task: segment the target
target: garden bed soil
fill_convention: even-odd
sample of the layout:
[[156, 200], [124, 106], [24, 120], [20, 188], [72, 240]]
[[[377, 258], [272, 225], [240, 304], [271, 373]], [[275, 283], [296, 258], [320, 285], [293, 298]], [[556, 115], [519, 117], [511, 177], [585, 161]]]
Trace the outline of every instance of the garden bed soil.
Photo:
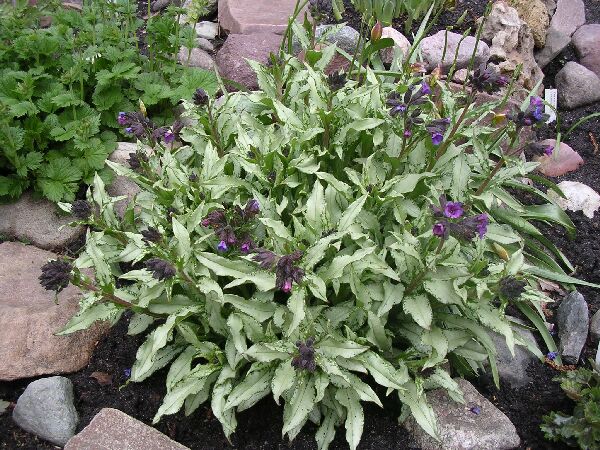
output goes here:
[[[99, 410], [106, 407], [116, 408], [150, 425], [165, 392], [163, 370], [142, 383], [127, 384], [126, 370], [133, 364], [138, 346], [143, 342], [143, 336], [126, 337], [127, 320], [125, 316], [99, 344], [88, 367], [77, 373], [68, 375], [74, 385], [77, 410], [80, 415], [79, 430], [86, 426]], [[522, 389], [513, 389], [505, 383], [498, 392], [487, 376], [473, 381], [483, 394], [508, 416], [515, 425], [522, 441], [520, 449], [562, 449], [564, 445], [545, 441], [539, 427], [542, 416], [553, 410], [571, 411], [573, 405], [553, 379], [559, 373], [549, 366], [536, 363], [527, 368], [534, 382]], [[315, 429], [312, 425], [307, 426], [291, 444], [281, 438], [282, 410], [269, 398], [238, 416], [238, 430], [232, 440], [232, 448], [249, 449], [314, 449], [316, 445], [313, 437]], [[543, 233], [563, 251], [576, 268], [575, 276], [589, 282], [600, 283], [600, 212], [591, 220], [579, 212], [569, 214], [577, 229], [577, 238], [571, 241], [560, 227], [538, 224]], [[222, 432], [220, 425], [206, 404], [188, 418], [181, 413], [163, 418], [156, 428], [177, 441], [193, 449], [218, 449], [230, 447]], [[384, 400], [385, 410], [365, 403], [365, 429], [359, 449], [412, 448], [407, 435], [398, 424], [399, 404], [394, 398]], [[552, 181], [558, 182], [564, 180], [579, 181], [600, 192], [600, 153], [594, 145], [590, 133], [600, 144], [600, 118], [595, 118], [562, 139], [581, 154], [586, 163], [577, 171]], [[0, 449], [21, 449], [41, 450], [57, 448], [20, 429], [11, 421], [11, 407], [0, 416]], [[467, 7], [475, 17], [482, 14], [486, 1], [463, 0], [456, 9], [444, 12], [431, 33], [454, 23]], [[600, 110], [600, 103], [570, 111], [560, 111], [561, 129], [563, 133], [581, 118]], [[16, 382], [0, 383], [0, 399], [15, 402], [31, 380], [21, 380]], [[566, 61], [575, 59], [572, 47], [568, 49], [546, 69], [545, 87], [553, 87], [554, 75]], [[600, 308], [600, 292], [591, 288], [579, 287], [590, 307], [590, 315]], [[600, 23], [600, 1], [586, 0], [588, 23]], [[355, 28], [360, 29], [360, 19], [349, 7], [344, 18]], [[343, 433], [340, 429], [331, 448], [336, 449], [348, 448]], [[540, 139], [554, 137], [558, 129], [553, 125], [537, 132]], [[113, 381], [103, 386], [91, 375], [96, 372], [109, 375]], [[582, 356], [582, 361], [595, 355], [595, 348], [589, 341]], [[69, 251], [76, 254], [79, 243], [75, 243]], [[526, 196], [521, 196], [524, 202], [531, 200]], [[549, 311], [554, 310], [558, 304], [552, 304]], [[469, 27], [467, 20], [462, 27]], [[401, 30], [402, 24], [394, 24]]]

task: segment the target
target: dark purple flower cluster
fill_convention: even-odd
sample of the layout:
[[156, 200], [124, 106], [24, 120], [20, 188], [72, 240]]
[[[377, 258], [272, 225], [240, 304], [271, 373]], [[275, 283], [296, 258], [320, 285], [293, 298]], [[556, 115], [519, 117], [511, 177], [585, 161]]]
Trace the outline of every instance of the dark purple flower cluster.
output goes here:
[[426, 126], [427, 131], [430, 133], [432, 142], [436, 146], [440, 145], [443, 141], [445, 133], [450, 123], [450, 118], [444, 118], [442, 119], [438, 119], [431, 122]]
[[524, 111], [514, 111], [508, 114], [507, 117], [516, 124], [517, 128], [536, 125], [541, 123], [545, 123], [548, 119], [549, 115], [544, 113], [544, 104], [542, 99], [538, 97], [531, 97], [529, 107]]
[[152, 277], [160, 281], [173, 278], [176, 274], [176, 270], [174, 266], [169, 263], [169, 262], [159, 258], [152, 258], [146, 261], [146, 268], [152, 272]]
[[275, 269], [276, 279], [276, 288], [286, 293], [291, 292], [293, 283], [299, 284], [302, 280], [304, 276], [304, 271], [295, 264], [303, 257], [303, 252], [299, 251], [280, 257], [271, 251], [264, 249], [257, 249], [252, 259], [259, 263], [260, 267], [266, 270], [271, 270]]
[[554, 151], [554, 146], [552, 145], [548, 145], [542, 144], [539, 142], [529, 143], [529, 148], [534, 154], [539, 155], [543, 155], [552, 156]]
[[337, 71], [339, 72], [334, 72], [329, 74], [327, 79], [329, 87], [331, 91], [336, 91], [344, 87], [346, 83], [347, 77], [345, 73]]
[[71, 208], [71, 212], [77, 219], [84, 220], [88, 219], [92, 213], [92, 208], [88, 201], [82, 200], [77, 200], [72, 203]]
[[141, 230], [142, 240], [147, 243], [153, 242], [151, 243], [156, 243], [160, 241], [162, 237], [161, 233], [156, 228], [152, 227], [147, 227], [149, 228], [146, 230]]
[[202, 226], [212, 228], [220, 241], [216, 248], [223, 253], [233, 247], [238, 247], [241, 252], [248, 253], [256, 247], [249, 233], [249, 228], [260, 211], [260, 207], [258, 201], [254, 199], [249, 199], [243, 209], [237, 205], [232, 208], [219, 209], [211, 211], [201, 222]]
[[503, 298], [513, 300], [517, 300], [525, 292], [526, 282], [518, 279], [513, 276], [507, 276], [500, 280], [499, 285], [499, 291]]
[[132, 152], [130, 153], [129, 154], [129, 158], [127, 161], [130, 167], [134, 170], [138, 170], [142, 167], [142, 163], [147, 163], [149, 160], [148, 156], [142, 152]]
[[209, 97], [207, 93], [204, 89], [200, 88], [198, 88], [193, 95], [192, 99], [195, 105], [199, 106], [203, 106], [207, 105], [209, 101]]
[[47, 290], [51, 290], [57, 293], [61, 291], [68, 286], [71, 278], [72, 265], [67, 260], [53, 260], [45, 264], [41, 269], [42, 273], [39, 278], [41, 285]]
[[503, 87], [507, 86], [509, 81], [507, 78], [501, 75], [494, 69], [483, 64], [481, 64], [473, 73], [469, 80], [469, 85], [476, 91], [489, 93], [487, 94], [492, 94], [498, 91]]
[[431, 92], [430, 86], [425, 82], [423, 82], [420, 87], [415, 85], [409, 87], [407, 91], [402, 95], [395, 91], [389, 94], [387, 100], [387, 104], [390, 108], [389, 114], [394, 117], [400, 114], [406, 114], [409, 109], [423, 104], [427, 102], [426, 96], [430, 94]]
[[299, 341], [296, 342], [296, 346], [298, 349], [298, 353], [293, 359], [291, 365], [297, 370], [305, 370], [313, 373], [316, 369], [315, 353], [314, 344], [314, 338], [310, 337], [305, 342]]
[[459, 202], [448, 202], [443, 195], [440, 199], [440, 207], [432, 206], [434, 217], [443, 219], [434, 224], [432, 231], [435, 236], [440, 238], [445, 239], [450, 235], [468, 240], [472, 240], [477, 236], [483, 238], [487, 232], [489, 221], [487, 214], [480, 214], [468, 217], [464, 217], [465, 212], [463, 204]]
[[183, 127], [183, 123], [179, 121], [175, 121], [171, 127], [158, 127], [148, 118], [143, 114], [139, 112], [118, 112], [117, 121], [121, 126], [125, 126], [125, 132], [133, 135], [139, 139], [149, 139], [153, 144], [162, 140], [167, 144], [173, 143], [176, 139], [179, 140], [181, 131]]

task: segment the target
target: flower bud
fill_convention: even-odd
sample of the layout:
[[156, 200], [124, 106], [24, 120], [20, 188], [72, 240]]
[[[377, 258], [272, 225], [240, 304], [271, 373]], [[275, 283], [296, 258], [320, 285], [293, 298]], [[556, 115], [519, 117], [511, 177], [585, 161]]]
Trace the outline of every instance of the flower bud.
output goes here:
[[372, 42], [376, 42], [381, 39], [383, 30], [383, 27], [380, 21], [377, 21], [374, 27], [372, 28], [371, 33], [371, 40]]

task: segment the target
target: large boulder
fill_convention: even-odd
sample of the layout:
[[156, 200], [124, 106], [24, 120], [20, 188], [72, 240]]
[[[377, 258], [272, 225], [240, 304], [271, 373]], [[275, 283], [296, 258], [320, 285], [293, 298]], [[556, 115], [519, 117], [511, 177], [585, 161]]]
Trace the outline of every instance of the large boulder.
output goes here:
[[[296, 4], [296, 0], [219, 0], [218, 5], [218, 16], [219, 22], [222, 28], [233, 34], [272, 33], [283, 34], [288, 25], [289, 17], [293, 14]], [[302, 20], [304, 16], [304, 11], [298, 15], [298, 20]]]
[[556, 75], [555, 80], [558, 91], [558, 103], [559, 107], [567, 109], [572, 109], [600, 101], [600, 79], [595, 73], [583, 66], [570, 60]]
[[574, 34], [572, 38], [572, 41], [578, 55], [580, 64], [592, 71], [600, 77], [600, 24], [590, 24], [581, 26]]
[[511, 77], [517, 66], [522, 65], [521, 72], [518, 81], [527, 89], [533, 89], [539, 81], [543, 79], [543, 74], [534, 57], [534, 40], [529, 26], [519, 18], [518, 12], [503, 1], [494, 2], [492, 10], [483, 27], [482, 38], [491, 42], [490, 57], [495, 63], [491, 65], [496, 67], [500, 71]]
[[598, 310], [593, 316], [590, 323], [590, 335], [593, 341], [596, 342], [600, 340], [600, 310]]
[[40, 248], [50, 250], [61, 250], [79, 238], [85, 231], [84, 226], [72, 227], [68, 225], [74, 218], [60, 211], [55, 204], [45, 199], [37, 198], [30, 192], [26, 192], [14, 203], [0, 205], [0, 235], [22, 241], [28, 242]]
[[391, 38], [394, 42], [394, 46], [390, 48], [387, 48], [381, 51], [381, 57], [383, 62], [390, 65], [393, 61], [395, 53], [398, 49], [402, 53], [404, 61], [407, 58], [410, 51], [411, 45], [409, 41], [402, 33], [391, 27], [384, 27], [382, 31], [382, 38]]
[[455, 379], [464, 395], [465, 404], [457, 403], [448, 396], [445, 389], [438, 389], [427, 393], [427, 401], [431, 406], [436, 417], [440, 441], [436, 441], [423, 430], [412, 417], [405, 421], [404, 426], [412, 436], [417, 447], [423, 450], [481, 450], [486, 449], [503, 450], [512, 449], [519, 446], [520, 439], [513, 424], [503, 413], [477, 391], [474, 386], [464, 379]]
[[559, 330], [559, 336], [560, 340], [559, 349], [564, 364], [577, 364], [582, 350], [585, 344], [587, 338], [589, 326], [589, 315], [588, 306], [583, 296], [577, 292], [572, 292], [563, 299], [558, 307], [557, 319]]
[[79, 418], [74, 405], [73, 385], [70, 380], [64, 377], [56, 376], [37, 380], [29, 384], [18, 400], [12, 415], [14, 421], [23, 429], [59, 446], [64, 446], [75, 433]]
[[257, 61], [263, 64], [268, 63], [270, 53], [277, 53], [281, 43], [282, 37], [273, 33], [255, 33], [246, 35], [238, 34], [230, 34], [218, 53], [216, 58], [217, 66], [222, 77], [232, 80], [252, 90], [256, 90], [258, 86], [257, 76], [245, 59]]
[[571, 37], [579, 27], [585, 24], [585, 6], [583, 0], [558, 0], [555, 12], [551, 20], [546, 39], [546, 44], [542, 50], [536, 54], [536, 59], [539, 65], [543, 68], [565, 49], [571, 41]]
[[58, 295], [58, 303], [55, 303], [54, 293], [46, 290], [40, 285], [38, 278], [41, 273], [41, 266], [51, 259], [56, 259], [59, 255], [15, 242], [5, 242], [0, 245], [0, 381], [6, 381], [43, 375], [74, 372], [86, 366], [97, 342], [109, 327], [103, 324], [96, 324], [87, 330], [66, 336], [56, 336], [55, 333], [61, 330], [70, 318], [78, 312], [81, 293], [75, 286], [69, 286]]
[[186, 66], [199, 68], [212, 71], [215, 65], [214, 61], [212, 57], [208, 52], [201, 48], [197, 48], [197, 47], [190, 49], [182, 45], [178, 54], [178, 59], [179, 63]]
[[[428, 70], [432, 70], [439, 66], [446, 72], [454, 63], [456, 58], [456, 69], [467, 68], [473, 55], [477, 41], [475, 37], [469, 36], [463, 39], [463, 36], [459, 34], [442, 30], [431, 36], [426, 38], [421, 41], [421, 51], [423, 58]], [[490, 55], [490, 47], [484, 42], [480, 40], [475, 53], [475, 66], [488, 62]]]
[[157, 430], [141, 422], [118, 410], [110, 408], [103, 408], [82, 431], [68, 441], [63, 450], [148, 450], [189, 450], [188, 448], [172, 440]]

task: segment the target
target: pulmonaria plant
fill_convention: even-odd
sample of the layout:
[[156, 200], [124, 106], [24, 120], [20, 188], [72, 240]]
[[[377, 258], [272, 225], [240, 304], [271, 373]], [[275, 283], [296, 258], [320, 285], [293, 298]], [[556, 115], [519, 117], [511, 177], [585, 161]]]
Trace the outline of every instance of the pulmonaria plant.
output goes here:
[[[443, 387], [459, 402], [463, 395], [447, 369], [448, 364], [464, 375], [480, 372], [497, 356], [489, 331], [503, 335], [510, 350], [519, 342], [503, 312], [509, 306], [517, 308], [535, 324], [541, 324], [537, 304], [550, 299], [534, 289], [538, 277], [580, 283], [567, 275], [569, 263], [528, 219], [562, 223], [570, 231], [573, 225], [560, 209], [551, 204], [530, 207], [519, 203], [507, 189], [526, 189], [544, 199], [547, 195], [517, 181], [537, 166], [513, 157], [497, 165], [503, 146], [513, 140], [517, 126], [513, 121], [489, 122], [503, 102], [467, 102], [472, 93], [454, 92], [441, 81], [406, 69], [401, 75], [385, 76], [366, 68], [358, 75], [328, 77], [324, 71], [334, 55], [325, 48], [303, 61], [282, 53], [270, 68], [253, 63], [261, 89], [253, 92], [224, 93], [223, 101], [213, 102], [201, 92], [183, 103], [192, 126], [180, 130], [181, 146], [156, 144], [136, 170], [109, 161], [114, 172], [138, 184], [140, 192], [120, 217], [99, 176], [87, 198], [94, 213], [76, 222], [90, 224], [85, 251], [72, 263], [72, 269], [54, 267], [43, 280], [50, 287], [64, 287], [67, 277], [85, 291], [81, 312], [69, 322], [63, 333], [76, 332], [98, 319], [116, 322], [127, 309], [134, 312], [128, 333], [146, 333], [129, 380], [139, 382], [168, 365], [165, 399], [154, 420], [184, 408], [188, 415], [208, 400], [227, 437], [236, 431], [236, 414], [269, 395], [283, 405], [283, 433], [292, 440], [307, 422], [315, 423], [318, 448], [327, 449], [341, 425], [352, 450], [358, 446], [364, 421], [362, 401], [382, 405], [378, 392], [386, 392], [402, 405], [402, 419], [412, 415], [428, 434], [440, 438], [434, 414], [427, 402], [427, 390]], [[63, 210], [77, 214], [81, 206], [62, 204]], [[495, 364], [489, 364], [495, 382], [500, 383]], [[94, 280], [84, 275], [92, 267]], [[516, 137], [515, 148], [525, 147]]]

